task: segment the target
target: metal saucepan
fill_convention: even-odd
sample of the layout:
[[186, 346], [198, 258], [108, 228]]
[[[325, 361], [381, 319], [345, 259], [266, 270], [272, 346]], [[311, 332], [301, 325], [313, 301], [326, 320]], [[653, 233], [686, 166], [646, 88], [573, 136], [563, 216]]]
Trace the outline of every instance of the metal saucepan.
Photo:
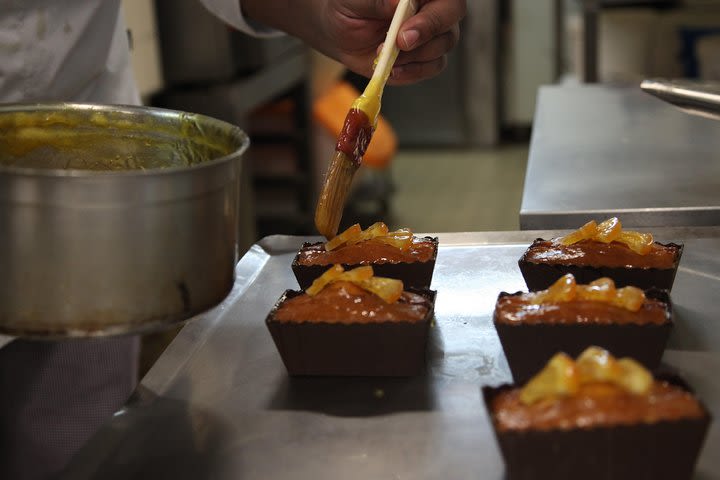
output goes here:
[[57, 338], [108, 335], [151, 330], [186, 319], [219, 303], [232, 288], [237, 257], [237, 210], [241, 156], [250, 141], [236, 126], [204, 116], [151, 108], [68, 104], [0, 106], [0, 333], [26, 337]]

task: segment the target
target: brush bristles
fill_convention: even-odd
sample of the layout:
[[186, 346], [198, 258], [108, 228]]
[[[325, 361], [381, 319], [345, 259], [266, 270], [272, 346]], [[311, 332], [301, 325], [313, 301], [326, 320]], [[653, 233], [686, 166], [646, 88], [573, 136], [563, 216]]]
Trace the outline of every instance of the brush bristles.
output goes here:
[[324, 235], [327, 239], [331, 239], [337, 234], [346, 200], [350, 190], [354, 174], [358, 167], [354, 161], [343, 152], [336, 151], [329, 166], [321, 194], [319, 198], [315, 214], [315, 224], [320, 234]]

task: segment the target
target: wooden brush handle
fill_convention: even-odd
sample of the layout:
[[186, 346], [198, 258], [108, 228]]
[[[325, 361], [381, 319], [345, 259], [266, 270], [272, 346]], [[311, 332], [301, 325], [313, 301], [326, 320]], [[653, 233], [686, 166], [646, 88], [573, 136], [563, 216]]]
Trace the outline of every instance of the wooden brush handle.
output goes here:
[[393, 17], [382, 48], [378, 57], [377, 64], [373, 73], [370, 83], [379, 82], [384, 86], [388, 79], [395, 61], [399, 52], [397, 45], [397, 39], [401, 25], [416, 12], [416, 4], [415, 0], [400, 0]]
[[359, 168], [362, 157], [371, 138], [378, 119], [383, 90], [399, 52], [397, 45], [397, 36], [402, 23], [416, 12], [416, 0], [400, 0], [392, 19], [385, 41], [378, 57], [376, 68], [363, 94], [352, 104], [336, 146], [336, 150], [329, 166], [321, 194], [316, 208], [315, 223], [318, 231], [328, 239], [333, 238], [337, 233], [345, 204], [355, 171]]
[[380, 109], [381, 99], [385, 85], [391, 73], [395, 61], [399, 53], [397, 45], [397, 38], [401, 25], [416, 12], [416, 0], [400, 0], [394, 14], [384, 42], [377, 60], [377, 64], [370, 80], [362, 95], [354, 102], [352, 107], [362, 111], [367, 115], [372, 125], [376, 125]]

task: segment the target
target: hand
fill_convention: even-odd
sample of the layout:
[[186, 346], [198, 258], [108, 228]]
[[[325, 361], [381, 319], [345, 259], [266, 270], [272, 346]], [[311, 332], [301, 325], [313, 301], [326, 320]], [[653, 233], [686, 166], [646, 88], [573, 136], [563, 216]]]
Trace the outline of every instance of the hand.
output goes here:
[[391, 80], [387, 83], [397, 85], [411, 83], [432, 77], [440, 73], [445, 67], [447, 63], [447, 54], [457, 45], [459, 37], [459, 23], [466, 13], [466, 0], [418, 0], [419, 5], [417, 14], [410, 18], [402, 25], [398, 38], [398, 47], [402, 50], [396, 61]]
[[[317, 50], [345, 64], [350, 70], [367, 77], [371, 76], [373, 62], [385, 37], [398, 0], [243, 0], [242, 4], [247, 16], [267, 25], [283, 30], [301, 39]], [[466, 10], [466, 0], [418, 0], [418, 11], [402, 25], [398, 38], [398, 46], [401, 50], [388, 83], [394, 85], [409, 84], [435, 76], [443, 70], [447, 62], [447, 54], [457, 43], [459, 36], [459, 21], [464, 17]]]

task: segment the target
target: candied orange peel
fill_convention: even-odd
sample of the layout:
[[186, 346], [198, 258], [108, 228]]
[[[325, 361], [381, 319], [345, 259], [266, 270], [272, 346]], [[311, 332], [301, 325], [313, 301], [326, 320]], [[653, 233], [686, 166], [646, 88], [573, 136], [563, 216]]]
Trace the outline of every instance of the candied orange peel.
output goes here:
[[621, 373], [617, 360], [606, 350], [595, 346], [587, 348], [576, 360], [575, 363], [580, 383], [585, 384], [595, 382], [612, 382], [612, 378], [618, 378]]
[[593, 238], [595, 240], [605, 243], [609, 243], [619, 238], [622, 228], [621, 223], [617, 217], [612, 217], [600, 223], [597, 227], [597, 231]]
[[572, 232], [565, 236], [558, 239], [559, 242], [564, 245], [571, 245], [580, 241], [588, 239], [592, 239], [597, 233], [597, 223], [593, 220], [590, 221], [578, 229]]
[[637, 287], [627, 286], [617, 290], [612, 279], [605, 277], [596, 280], [586, 285], [578, 285], [572, 274], [565, 274], [546, 290], [529, 293], [531, 304], [539, 305], [546, 303], [562, 303], [577, 300], [597, 301], [623, 308], [633, 312], [639, 311], [646, 299], [644, 292]]
[[326, 243], [325, 248], [326, 251], [331, 251], [344, 246], [356, 244], [364, 241], [373, 240], [388, 244], [402, 250], [405, 250], [411, 247], [414, 239], [413, 233], [410, 229], [402, 228], [391, 232], [384, 222], [377, 222], [363, 231], [359, 224], [355, 224], [350, 227]]
[[[610, 303], [614, 302], [617, 294], [617, 290], [613, 280], [607, 277], [603, 277], [585, 285], [577, 285], [577, 298], [581, 300], [599, 301], [601, 302]], [[637, 311], [639, 308], [633, 310]]]
[[652, 234], [623, 230], [620, 220], [616, 217], [612, 217], [598, 224], [592, 220], [576, 230], [556, 240], [563, 245], [571, 245], [584, 240], [591, 240], [604, 243], [617, 242], [622, 243], [639, 255], [646, 255], [651, 251], [654, 240]]
[[321, 276], [315, 279], [311, 285], [311, 286], [306, 289], [306, 293], [311, 296], [313, 296], [320, 292], [322, 289], [332, 281], [337, 279], [344, 271], [344, 269], [341, 265], [337, 264], [332, 267], [324, 272]]
[[646, 255], [651, 251], [654, 240], [652, 234], [648, 233], [643, 233], [632, 231], [622, 231], [617, 240], [618, 242], [623, 243], [628, 246], [631, 250], [640, 255]]
[[613, 305], [621, 307], [631, 311], [639, 311], [645, 300], [644, 292], [640, 289], [635, 287], [628, 286], [616, 290], [615, 295], [611, 302]]
[[[357, 237], [349, 239], [346, 243], [348, 245], [359, 243], [363, 241], [382, 236], [387, 235], [389, 230], [386, 224], [382, 222], [377, 222], [366, 229], [361, 231], [357, 236]], [[359, 224], [357, 224], [359, 228]]]
[[371, 293], [381, 298], [387, 303], [395, 303], [401, 296], [403, 292], [403, 282], [399, 280], [382, 277], [375, 277], [372, 266], [362, 266], [351, 270], [345, 271], [341, 265], [337, 264], [324, 272], [320, 277], [315, 279], [310, 287], [306, 289], [305, 293], [311, 296], [314, 296], [321, 292], [326, 286], [333, 282], [342, 281], [350, 282]]
[[[598, 387], [608, 384], [619, 388], [630, 394], [639, 395], [647, 394], [653, 383], [653, 377], [647, 369], [633, 359], [627, 358], [617, 359], [607, 351], [599, 347], [588, 347], [575, 361], [564, 353], [559, 353], [552, 357], [545, 367], [524, 386], [520, 393], [520, 399], [524, 404], [529, 405], [543, 400], [575, 395], [580, 391], [581, 387]], [[595, 388], [591, 390], [598, 392], [603, 389]]]
[[349, 241], [353, 239], [357, 238], [362, 234], [362, 230], [359, 224], [355, 224], [350, 227], [344, 231], [334, 237], [325, 244], [326, 251], [331, 251], [345, 244]]
[[574, 395], [579, 389], [580, 384], [575, 363], [569, 356], [563, 353], [559, 353], [552, 357], [543, 370], [542, 370], [525, 385], [520, 394], [520, 401], [526, 404], [532, 404], [545, 398], [559, 396], [567, 396]]
[[376, 237], [375, 240], [384, 243], [392, 245], [401, 250], [408, 250], [412, 245], [414, 237], [413, 232], [409, 229], [403, 228], [388, 233], [383, 236]]
[[387, 303], [395, 303], [401, 296], [403, 292], [403, 284], [401, 280], [392, 279], [383, 277], [374, 277], [374, 276], [358, 283], [360, 287], [380, 297]]

